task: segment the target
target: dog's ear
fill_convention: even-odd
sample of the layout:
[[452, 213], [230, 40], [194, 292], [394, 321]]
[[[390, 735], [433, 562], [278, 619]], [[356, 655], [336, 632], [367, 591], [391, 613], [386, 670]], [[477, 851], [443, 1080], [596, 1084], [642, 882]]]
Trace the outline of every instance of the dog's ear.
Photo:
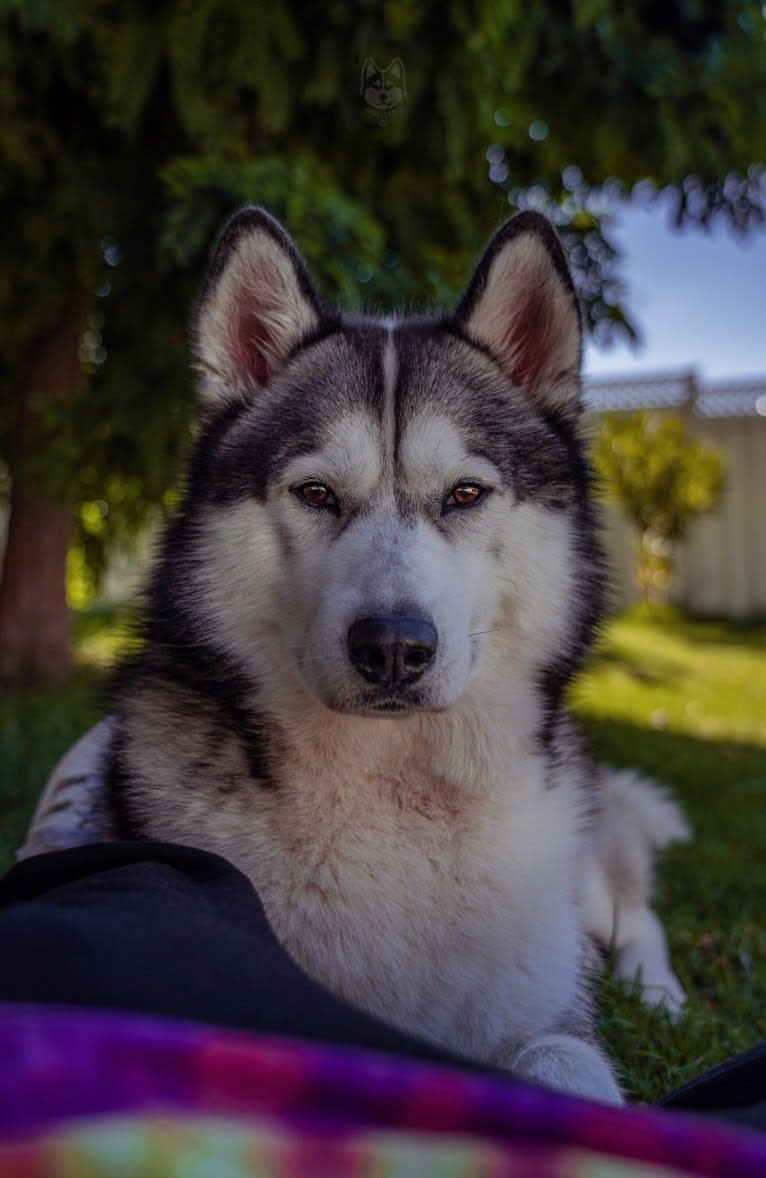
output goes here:
[[566, 259], [557, 234], [550, 222], [538, 212], [526, 211], [511, 219], [500, 229], [487, 248], [456, 313], [457, 322], [468, 337], [488, 350], [506, 371], [512, 381], [548, 410], [572, 417], [579, 409], [582, 332], [579, 306]]
[[241, 209], [228, 223], [222, 235], [198, 303], [194, 324], [194, 354], [199, 376], [199, 395], [202, 414], [211, 415], [228, 406], [248, 399], [280, 369], [298, 343], [318, 327], [321, 313], [320, 300], [312, 285], [299, 252], [286, 231], [262, 208]]
[[362, 70], [360, 92], [363, 97], [365, 92], [374, 76], [381, 76], [382, 72], [371, 57], [368, 57], [363, 64]]
[[400, 58], [393, 59], [386, 71], [386, 80], [391, 84], [402, 90], [403, 94], [406, 92], [404, 66]]

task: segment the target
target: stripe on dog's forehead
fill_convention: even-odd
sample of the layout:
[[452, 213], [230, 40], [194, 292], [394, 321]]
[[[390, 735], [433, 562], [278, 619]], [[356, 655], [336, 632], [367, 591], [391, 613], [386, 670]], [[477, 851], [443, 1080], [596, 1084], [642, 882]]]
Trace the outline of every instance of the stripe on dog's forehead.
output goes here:
[[397, 411], [396, 396], [399, 371], [399, 363], [394, 340], [393, 329], [394, 325], [392, 320], [387, 320], [382, 323], [386, 331], [386, 337], [383, 349], [382, 360], [383, 402], [383, 435], [386, 452], [388, 472], [393, 472], [397, 425]]

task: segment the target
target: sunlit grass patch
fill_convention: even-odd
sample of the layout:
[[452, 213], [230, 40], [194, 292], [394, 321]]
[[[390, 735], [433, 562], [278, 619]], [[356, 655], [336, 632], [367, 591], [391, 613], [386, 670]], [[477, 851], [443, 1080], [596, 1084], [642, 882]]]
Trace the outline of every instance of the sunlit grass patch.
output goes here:
[[714, 622], [694, 622], [676, 618], [672, 613], [644, 616], [638, 611], [613, 621], [603, 635], [588, 671], [577, 683], [570, 698], [578, 712], [594, 718], [626, 719], [635, 724], [698, 736], [702, 739], [745, 741], [766, 747], [766, 624], [746, 627]]
[[138, 611], [130, 607], [98, 606], [86, 610], [74, 612], [73, 627], [76, 663], [85, 668], [106, 670], [120, 659], [138, 648], [139, 644], [135, 628]]

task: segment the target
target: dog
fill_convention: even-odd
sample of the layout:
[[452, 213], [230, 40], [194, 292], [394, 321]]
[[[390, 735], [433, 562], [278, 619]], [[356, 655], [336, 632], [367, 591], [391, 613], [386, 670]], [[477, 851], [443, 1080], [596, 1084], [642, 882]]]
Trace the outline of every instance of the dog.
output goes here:
[[196, 310], [194, 329], [200, 424], [182, 505], [167, 534], [150, 584], [143, 647], [120, 671], [112, 715], [86, 741], [66, 770], [92, 818], [95, 795], [103, 799], [103, 834], [177, 841], [220, 853], [251, 878], [283, 947], [309, 974], [339, 996], [405, 1031], [538, 1084], [614, 1104], [622, 1099], [615, 1068], [596, 1040], [590, 989], [594, 942], [613, 947], [618, 974], [640, 978], [646, 998], [678, 1010], [684, 1001], [650, 897], [655, 852], [688, 832], [682, 813], [664, 790], [630, 772], [614, 773], [589, 762], [564, 707], [565, 689], [590, 647], [603, 607], [605, 572], [580, 432], [582, 327], [578, 301], [557, 233], [541, 214], [522, 212], [497, 231], [453, 314], [384, 320], [325, 307], [290, 236], [266, 211], [251, 207], [235, 215], [222, 235]]
[[361, 77], [360, 92], [368, 107], [379, 112], [390, 112], [399, 107], [406, 94], [406, 87], [404, 66], [398, 57], [392, 60], [387, 69], [381, 69], [369, 56], [363, 64]]

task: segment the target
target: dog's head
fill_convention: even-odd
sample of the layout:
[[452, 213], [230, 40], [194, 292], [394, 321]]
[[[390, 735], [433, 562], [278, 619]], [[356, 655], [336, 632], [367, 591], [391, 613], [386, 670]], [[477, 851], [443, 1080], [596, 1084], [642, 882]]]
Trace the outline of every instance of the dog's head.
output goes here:
[[371, 714], [448, 709], [479, 675], [498, 677], [519, 663], [541, 675], [552, 659], [570, 657], [588, 605], [574, 607], [578, 564], [584, 600], [598, 596], [582, 493], [586, 476], [574, 434], [580, 399], [581, 326], [577, 302], [558, 237], [544, 217], [528, 212], [509, 221], [492, 240], [454, 316], [388, 322], [330, 311], [323, 306], [289, 235], [262, 209], [245, 209], [228, 223], [197, 309], [195, 332], [200, 402], [205, 423], [195, 459], [187, 511], [197, 538], [184, 566], [182, 594], [206, 620], [207, 636], [245, 671], [288, 699], [301, 689], [336, 711]]
[[362, 67], [361, 92], [368, 106], [375, 110], [388, 111], [396, 109], [401, 103], [406, 93], [406, 88], [404, 66], [399, 58], [393, 59], [386, 70], [380, 69], [372, 58], [367, 58]]

